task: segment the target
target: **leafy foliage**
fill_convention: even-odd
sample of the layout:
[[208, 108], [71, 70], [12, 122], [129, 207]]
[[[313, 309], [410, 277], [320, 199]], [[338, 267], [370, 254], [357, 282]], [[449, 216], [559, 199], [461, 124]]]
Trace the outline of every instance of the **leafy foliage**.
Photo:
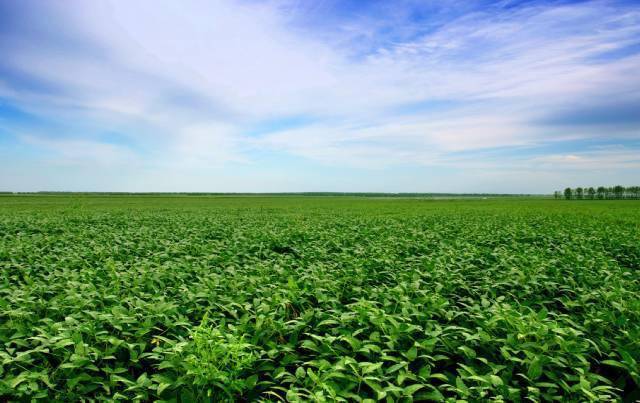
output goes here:
[[640, 186], [633, 186], [625, 187], [618, 185], [613, 187], [605, 187], [601, 186], [596, 189], [592, 187], [586, 188], [578, 187], [574, 189], [570, 188], [565, 188], [564, 192], [556, 191], [554, 193], [554, 199], [560, 199], [563, 193], [565, 199], [569, 200], [574, 199], [580, 200], [585, 199], [593, 200], [598, 199], [598, 200], [607, 199], [640, 199]]
[[255, 400], [290, 401], [558, 400], [572, 401], [640, 399], [640, 204], [613, 202], [556, 203], [551, 200], [447, 200], [262, 197], [192, 197], [0, 196], [0, 398], [7, 400], [73, 401], [83, 399], [112, 400], [211, 401]]
[[[221, 329], [214, 325], [209, 325], [206, 313], [203, 321], [192, 333], [193, 342], [189, 344], [188, 353], [184, 359], [188, 375], [193, 377], [194, 386], [214, 387], [224, 390], [230, 398], [246, 389], [254, 386], [257, 379], [256, 374], [245, 380], [241, 377], [243, 373], [251, 370], [256, 358], [251, 350], [253, 346], [248, 343], [244, 342], [244, 335], [238, 336], [227, 329]], [[213, 389], [207, 389], [207, 396], [211, 396]]]

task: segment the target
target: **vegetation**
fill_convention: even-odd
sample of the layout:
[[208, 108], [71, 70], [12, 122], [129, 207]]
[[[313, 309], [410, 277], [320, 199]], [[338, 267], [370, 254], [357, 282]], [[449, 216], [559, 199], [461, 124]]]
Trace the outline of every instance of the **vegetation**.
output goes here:
[[618, 185], [614, 187], [605, 187], [601, 186], [596, 189], [592, 187], [586, 188], [578, 187], [574, 189], [570, 188], [566, 188], [563, 193], [559, 191], [554, 192], [554, 197], [557, 199], [561, 199], [563, 194], [565, 199], [569, 200], [573, 199], [580, 200], [584, 199], [593, 200], [597, 199], [601, 200], [620, 199], [640, 199], [640, 186], [623, 187]]
[[138, 192], [134, 193], [126, 192], [84, 192], [42, 191], [40, 192], [0, 192], [0, 194], [41, 195], [82, 196], [157, 196], [165, 197], [170, 196], [264, 196], [268, 197], [283, 196], [338, 196], [361, 197], [392, 197], [439, 198], [443, 197], [452, 198], [494, 197], [513, 198], [537, 196], [532, 194], [506, 194], [484, 193], [393, 193], [371, 192], [292, 192], [270, 193], [218, 193], [196, 192]]
[[0, 399], [15, 401], [139, 400], [184, 401], [265, 400], [279, 401], [546, 400], [580, 401], [640, 399], [640, 201], [562, 203], [541, 199], [446, 200], [285, 197], [185, 197], [5, 196], [0, 198]]

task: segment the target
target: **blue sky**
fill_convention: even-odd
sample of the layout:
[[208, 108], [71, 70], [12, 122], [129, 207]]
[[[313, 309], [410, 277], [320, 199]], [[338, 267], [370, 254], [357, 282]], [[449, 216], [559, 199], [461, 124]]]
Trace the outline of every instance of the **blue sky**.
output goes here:
[[281, 192], [286, 191], [485, 192], [548, 193], [568, 186], [638, 184], [640, 176], [640, 4], [636, 1], [252, 1], [68, 1], [0, 0], [0, 190]]

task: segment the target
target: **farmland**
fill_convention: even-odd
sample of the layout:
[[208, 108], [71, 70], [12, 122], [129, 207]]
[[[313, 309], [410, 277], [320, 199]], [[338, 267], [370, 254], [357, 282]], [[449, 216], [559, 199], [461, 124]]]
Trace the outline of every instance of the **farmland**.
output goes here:
[[0, 400], [72, 401], [77, 399], [167, 401], [270, 400], [274, 401], [527, 400], [556, 400], [572, 401], [640, 399], [640, 201], [575, 201], [532, 199], [445, 200], [334, 197], [264, 197], [0, 196]]

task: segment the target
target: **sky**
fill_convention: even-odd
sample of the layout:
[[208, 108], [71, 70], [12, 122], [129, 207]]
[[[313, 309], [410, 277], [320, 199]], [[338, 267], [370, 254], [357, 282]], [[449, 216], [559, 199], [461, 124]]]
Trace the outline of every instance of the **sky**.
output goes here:
[[433, 1], [317, 0], [312, 1], [124, 0], [0, 0], [0, 191], [281, 192], [291, 191], [551, 193], [566, 186], [640, 185], [640, 5], [638, 1], [469, 0]]

